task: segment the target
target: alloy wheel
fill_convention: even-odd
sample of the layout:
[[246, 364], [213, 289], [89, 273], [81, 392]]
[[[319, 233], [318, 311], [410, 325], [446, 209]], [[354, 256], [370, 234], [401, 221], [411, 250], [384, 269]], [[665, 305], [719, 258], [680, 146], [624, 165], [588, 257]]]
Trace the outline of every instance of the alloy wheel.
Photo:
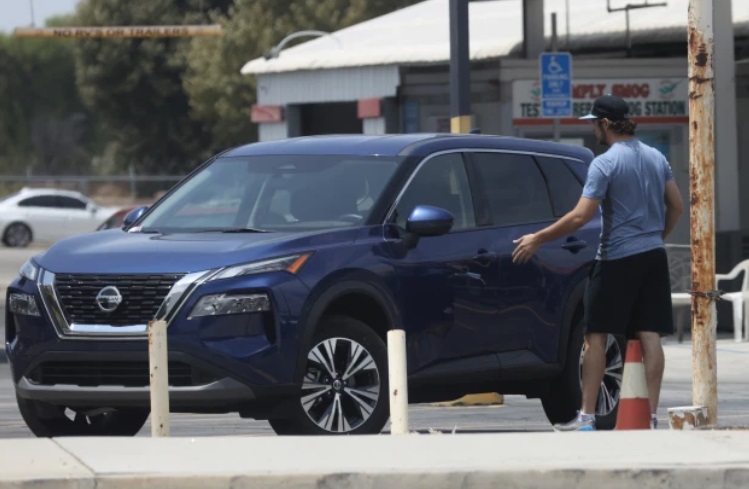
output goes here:
[[343, 433], [355, 430], [369, 419], [377, 405], [381, 387], [380, 373], [374, 359], [369, 351], [359, 343], [348, 338], [335, 337], [326, 339], [314, 346], [309, 353], [307, 366], [302, 387], [301, 405], [310, 420], [323, 430], [333, 433]]

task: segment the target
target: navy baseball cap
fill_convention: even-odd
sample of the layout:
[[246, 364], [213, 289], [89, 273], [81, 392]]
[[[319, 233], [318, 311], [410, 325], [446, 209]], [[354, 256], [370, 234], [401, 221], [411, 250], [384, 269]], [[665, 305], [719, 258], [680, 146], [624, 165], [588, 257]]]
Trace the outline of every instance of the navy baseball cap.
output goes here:
[[629, 118], [629, 106], [622, 98], [610, 95], [606, 95], [598, 98], [594, 101], [590, 114], [580, 117], [581, 120], [608, 119], [614, 121], [623, 120]]

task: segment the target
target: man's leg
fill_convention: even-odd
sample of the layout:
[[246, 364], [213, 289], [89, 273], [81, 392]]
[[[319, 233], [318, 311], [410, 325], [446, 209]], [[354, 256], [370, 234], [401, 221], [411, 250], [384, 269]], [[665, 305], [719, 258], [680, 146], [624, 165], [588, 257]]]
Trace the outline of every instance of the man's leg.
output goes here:
[[638, 335], [642, 345], [643, 351], [643, 359], [645, 368], [647, 385], [651, 409], [651, 414], [656, 414], [658, 406], [661, 386], [665, 364], [665, 358], [659, 333], [651, 332], [639, 332]]
[[582, 405], [582, 412], [586, 414], [595, 414], [597, 400], [605, 372], [605, 359], [606, 341], [609, 334], [603, 333], [587, 333], [585, 336], [585, 351], [583, 360]]

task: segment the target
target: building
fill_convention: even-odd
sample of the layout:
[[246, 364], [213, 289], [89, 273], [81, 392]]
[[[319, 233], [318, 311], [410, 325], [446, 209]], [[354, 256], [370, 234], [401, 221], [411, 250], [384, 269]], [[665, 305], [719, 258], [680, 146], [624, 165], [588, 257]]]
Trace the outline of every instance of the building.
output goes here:
[[[527, 35], [524, 43], [524, 21], [530, 37], [548, 33], [536, 50], [550, 48], [551, 12], [558, 13], [559, 49], [573, 53], [574, 109], [577, 116], [587, 112], [594, 98], [605, 93], [619, 94], [629, 102], [639, 124], [638, 135], [668, 156], [683, 194], [688, 194], [688, 112], [687, 17], [689, 0], [663, 0], [667, 5], [629, 11], [629, 33], [625, 12], [609, 12], [605, 0], [493, 0], [470, 3], [471, 108], [475, 125], [484, 133], [551, 139], [552, 121], [539, 117], [538, 53], [529, 52]], [[329, 133], [449, 132], [450, 128], [448, 0], [428, 0], [285, 50], [276, 58], [251, 60], [242, 69], [242, 73], [258, 77], [258, 105], [253, 108], [253, 120], [260, 124], [260, 140]], [[715, 0], [715, 37], [717, 58], [716, 73], [716, 193], [718, 270], [724, 271], [742, 257], [749, 257], [749, 195], [739, 190], [749, 187], [749, 3], [745, 0]], [[589, 126], [574, 118], [561, 121], [561, 140], [600, 151]], [[689, 221], [683, 218], [671, 241], [689, 243]], [[541, 1], [542, 13], [529, 20], [522, 6]], [[610, 7], [619, 8], [631, 1], [609, 0]]]

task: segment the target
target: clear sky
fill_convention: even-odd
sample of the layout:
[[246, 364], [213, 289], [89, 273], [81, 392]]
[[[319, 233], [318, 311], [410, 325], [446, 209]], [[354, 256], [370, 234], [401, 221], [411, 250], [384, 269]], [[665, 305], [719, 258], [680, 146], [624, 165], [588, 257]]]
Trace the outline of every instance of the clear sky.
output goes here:
[[43, 27], [47, 18], [62, 14], [66, 14], [74, 12], [78, 0], [0, 0], [0, 30], [7, 34], [11, 34], [15, 27], [27, 27], [31, 25], [31, 11], [30, 4], [33, 4], [35, 22], [37, 27]]

